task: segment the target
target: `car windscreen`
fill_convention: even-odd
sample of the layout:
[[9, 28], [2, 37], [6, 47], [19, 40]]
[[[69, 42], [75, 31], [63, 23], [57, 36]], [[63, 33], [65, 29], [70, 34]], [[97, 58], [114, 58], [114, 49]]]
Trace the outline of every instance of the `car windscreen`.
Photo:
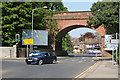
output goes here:
[[30, 52], [29, 56], [32, 57], [36, 56], [40, 56], [40, 53], [38, 52]]
[[100, 48], [94, 48], [94, 50], [100, 50]]

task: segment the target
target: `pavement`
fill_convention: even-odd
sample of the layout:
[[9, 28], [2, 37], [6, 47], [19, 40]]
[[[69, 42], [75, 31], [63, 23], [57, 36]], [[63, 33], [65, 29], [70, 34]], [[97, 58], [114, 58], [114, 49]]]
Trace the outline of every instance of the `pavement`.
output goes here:
[[119, 80], [120, 80], [120, 65], [118, 65], [118, 74]]
[[89, 72], [85, 73], [87, 74], [82, 77], [83, 78], [118, 78], [118, 66], [116, 62], [115, 61], [113, 65], [112, 58], [110, 57], [96, 57], [98, 58], [95, 57], [91, 58], [100, 62], [98, 63], [93, 67], [92, 68]]

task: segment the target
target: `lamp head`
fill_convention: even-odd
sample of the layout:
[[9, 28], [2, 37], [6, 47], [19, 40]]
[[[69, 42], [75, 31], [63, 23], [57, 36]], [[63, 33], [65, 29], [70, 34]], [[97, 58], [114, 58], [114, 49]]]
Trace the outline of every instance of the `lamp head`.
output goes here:
[[43, 6], [44, 9], [48, 8], [46, 7], [48, 6]]

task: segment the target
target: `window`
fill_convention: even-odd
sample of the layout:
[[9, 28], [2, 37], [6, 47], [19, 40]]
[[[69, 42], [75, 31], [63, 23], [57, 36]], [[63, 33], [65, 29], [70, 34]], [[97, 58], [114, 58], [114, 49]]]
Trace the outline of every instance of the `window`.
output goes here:
[[50, 56], [50, 54], [49, 53], [45, 53], [45, 55]]

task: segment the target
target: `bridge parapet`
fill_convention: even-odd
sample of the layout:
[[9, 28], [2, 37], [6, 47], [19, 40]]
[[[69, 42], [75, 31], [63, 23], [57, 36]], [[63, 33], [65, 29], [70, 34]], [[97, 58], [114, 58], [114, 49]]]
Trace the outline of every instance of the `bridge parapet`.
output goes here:
[[89, 16], [93, 16], [90, 11], [81, 11], [79, 12], [66, 12], [58, 14], [56, 14], [54, 15], [54, 19], [56, 19], [60, 20], [58, 19], [63, 20], [70, 20], [68, 19], [73, 20], [75, 20], [73, 19], [78, 20], [88, 20], [89, 18]]

